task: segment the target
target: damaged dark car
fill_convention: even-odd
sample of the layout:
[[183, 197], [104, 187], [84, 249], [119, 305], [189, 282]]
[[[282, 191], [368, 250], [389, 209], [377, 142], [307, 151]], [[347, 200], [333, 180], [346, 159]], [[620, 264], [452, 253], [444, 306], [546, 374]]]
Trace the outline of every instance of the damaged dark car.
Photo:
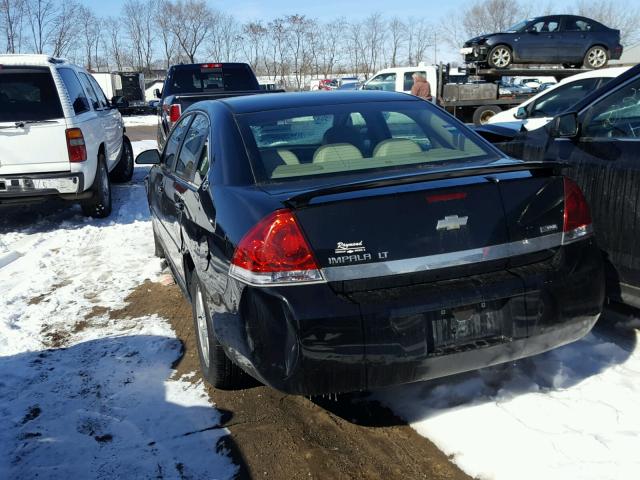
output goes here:
[[620, 42], [620, 31], [608, 27], [592, 19], [570, 15], [557, 15], [541, 17], [525, 20], [501, 32], [486, 34], [473, 38], [465, 43], [461, 51], [466, 63], [474, 63], [500, 69], [508, 68], [513, 64], [560, 64], [566, 67], [597, 69], [606, 67], [609, 60], [618, 60], [624, 50]]
[[389, 92], [337, 92], [330, 96], [301, 93], [232, 98], [198, 103], [189, 108], [173, 129], [162, 155], [155, 150], [141, 153], [136, 162], [154, 165], [146, 182], [157, 254], [166, 257], [179, 285], [191, 301], [202, 370], [207, 380], [218, 388], [238, 388], [246, 374], [283, 392], [308, 395], [365, 390], [440, 377], [530, 356], [579, 339], [589, 332], [601, 313], [604, 296], [602, 259], [594, 238], [589, 209], [577, 184], [559, 174], [557, 163], [513, 161], [444, 111], [415, 97]]
[[581, 187], [591, 208], [598, 243], [604, 254], [608, 300], [640, 308], [640, 242], [636, 241], [640, 233], [640, 209], [638, 205], [640, 178], [640, 165], [637, 160], [640, 149], [640, 66], [636, 66], [612, 80], [557, 117], [545, 127], [531, 131], [512, 132], [484, 127], [477, 131], [509, 155], [536, 163], [540, 161], [561, 162], [567, 166], [563, 172]]

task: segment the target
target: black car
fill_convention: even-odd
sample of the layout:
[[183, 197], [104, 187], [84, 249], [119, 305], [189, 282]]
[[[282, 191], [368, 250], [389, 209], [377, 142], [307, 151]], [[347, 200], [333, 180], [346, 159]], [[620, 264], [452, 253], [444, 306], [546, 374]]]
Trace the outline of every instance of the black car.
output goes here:
[[584, 17], [569, 15], [539, 17], [523, 21], [502, 32], [482, 35], [465, 42], [462, 51], [466, 62], [487, 65], [493, 68], [506, 68], [513, 64], [562, 64], [567, 67], [584, 67], [594, 69], [605, 67], [610, 59], [619, 59], [623, 49], [620, 43], [620, 31], [609, 28], [596, 21]]
[[166, 257], [179, 284], [192, 303], [202, 368], [206, 378], [215, 386], [229, 389], [239, 385], [244, 371], [265, 384], [286, 392], [306, 395], [371, 389], [443, 376], [529, 356], [581, 338], [590, 330], [601, 312], [604, 296], [602, 259], [592, 234], [590, 213], [578, 186], [556, 173], [558, 164], [512, 161], [443, 110], [415, 97], [394, 92], [335, 92], [331, 95], [299, 93], [243, 97], [197, 103], [189, 108], [173, 129], [161, 156], [156, 150], [141, 153], [137, 163], [151, 164], [147, 187], [157, 253]]
[[599, 245], [604, 253], [607, 278], [607, 294], [610, 300], [624, 303], [640, 308], [640, 243], [637, 239], [640, 235], [640, 166], [639, 162], [640, 142], [640, 66], [636, 66], [592, 93], [565, 113], [558, 116], [547, 127], [528, 132], [520, 132], [511, 140], [507, 132], [482, 132], [486, 138], [491, 138], [510, 154], [532, 161], [561, 161], [568, 165], [565, 173], [577, 182], [583, 190], [591, 208]]

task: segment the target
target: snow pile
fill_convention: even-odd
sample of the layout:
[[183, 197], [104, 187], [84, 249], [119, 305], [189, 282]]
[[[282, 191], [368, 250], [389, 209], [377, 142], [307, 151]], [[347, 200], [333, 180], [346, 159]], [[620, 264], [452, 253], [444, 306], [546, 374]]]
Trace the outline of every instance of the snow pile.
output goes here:
[[628, 479], [637, 478], [640, 466], [640, 349], [636, 331], [625, 331], [626, 338], [606, 334], [598, 330], [580, 341], [542, 355], [521, 361], [506, 367], [496, 367], [454, 377], [394, 388], [378, 394], [378, 398], [411, 424], [419, 433], [432, 441], [469, 475], [485, 479], [506, 480]]
[[144, 126], [157, 126], [158, 122], [157, 115], [153, 114], [154, 115], [140, 115], [124, 116], [122, 117], [124, 122], [125, 127]]
[[[0, 413], [0, 478], [232, 478], [236, 470], [222, 444], [228, 431], [220, 427], [220, 413], [209, 404], [203, 384], [171, 379], [171, 364], [179, 357], [181, 348], [167, 322], [158, 316], [130, 319], [111, 319], [104, 310], [121, 308], [128, 293], [146, 279], [157, 279], [161, 264], [153, 255], [153, 240], [143, 181], [147, 168], [136, 167], [133, 183], [113, 187], [114, 210], [110, 218], [102, 220], [85, 219], [77, 206], [46, 204], [24, 213], [20, 208], [0, 218], [0, 237], [4, 252], [13, 252], [15, 259], [0, 267]], [[146, 146], [134, 143], [136, 154]]]

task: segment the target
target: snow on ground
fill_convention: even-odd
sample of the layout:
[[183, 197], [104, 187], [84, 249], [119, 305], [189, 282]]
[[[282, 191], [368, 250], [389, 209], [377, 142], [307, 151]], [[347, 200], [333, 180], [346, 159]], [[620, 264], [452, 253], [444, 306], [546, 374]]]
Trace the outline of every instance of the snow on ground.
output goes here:
[[[77, 206], [44, 205], [36, 209], [4, 212], [0, 220], [0, 257], [6, 260], [0, 267], [0, 427], [0, 478], [40, 479], [79, 478], [232, 478], [236, 470], [224, 448], [215, 448], [228, 431], [219, 427], [220, 413], [209, 404], [203, 385], [172, 379], [171, 363], [179, 357], [181, 346], [166, 321], [156, 316], [114, 320], [94, 307], [120, 308], [129, 292], [146, 279], [157, 279], [162, 267], [154, 256], [152, 235], [143, 182], [147, 169], [137, 167], [131, 184], [113, 186], [114, 210], [110, 218], [101, 220], [85, 219]], [[136, 142], [133, 147], [137, 154], [148, 146]], [[85, 321], [92, 310], [95, 317]]]
[[378, 394], [378, 399], [391, 408], [421, 434], [432, 441], [469, 475], [480, 478], [500, 480], [635, 479], [640, 475], [640, 350], [637, 331], [629, 330], [611, 336], [598, 330], [582, 340], [553, 351], [503, 367], [496, 367], [440, 380], [397, 387]]
[[157, 115], [133, 115], [131, 116], [123, 116], [124, 123], [125, 127], [142, 126], [156, 126], [158, 121], [157, 119]]

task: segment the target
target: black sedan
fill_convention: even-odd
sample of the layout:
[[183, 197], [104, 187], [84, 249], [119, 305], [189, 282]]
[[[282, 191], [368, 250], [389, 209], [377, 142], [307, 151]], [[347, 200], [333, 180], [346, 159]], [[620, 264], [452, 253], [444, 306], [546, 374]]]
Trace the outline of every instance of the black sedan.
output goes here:
[[584, 67], [594, 69], [605, 67], [610, 59], [619, 59], [623, 49], [620, 43], [620, 31], [609, 28], [596, 21], [584, 17], [569, 15], [539, 17], [523, 21], [502, 32], [487, 34], [471, 39], [464, 44], [462, 52], [467, 63], [486, 64], [493, 68], [506, 68], [513, 64], [562, 64], [567, 67]]
[[640, 209], [640, 167], [638, 155], [640, 148], [640, 66], [636, 66], [598, 89], [555, 119], [545, 128], [515, 134], [515, 138], [510, 138], [509, 132], [482, 130], [482, 134], [511, 154], [530, 161], [560, 161], [567, 164], [566, 174], [575, 180], [583, 190], [591, 207], [599, 244], [604, 253], [607, 281], [607, 295], [611, 301], [621, 302], [640, 308]]
[[297, 93], [234, 98], [193, 104], [175, 126], [161, 155], [155, 150], [143, 152], [136, 162], [155, 165], [146, 180], [157, 254], [166, 257], [178, 283], [192, 303], [202, 369], [209, 382], [220, 388], [237, 388], [245, 373], [281, 391], [306, 395], [371, 389], [443, 376], [529, 356], [581, 338], [592, 328], [601, 311], [604, 295], [602, 259], [594, 239], [588, 207], [577, 184], [557, 174], [558, 165], [545, 162], [529, 163], [511, 160], [441, 109], [412, 96], [389, 92], [335, 92], [331, 96]]

